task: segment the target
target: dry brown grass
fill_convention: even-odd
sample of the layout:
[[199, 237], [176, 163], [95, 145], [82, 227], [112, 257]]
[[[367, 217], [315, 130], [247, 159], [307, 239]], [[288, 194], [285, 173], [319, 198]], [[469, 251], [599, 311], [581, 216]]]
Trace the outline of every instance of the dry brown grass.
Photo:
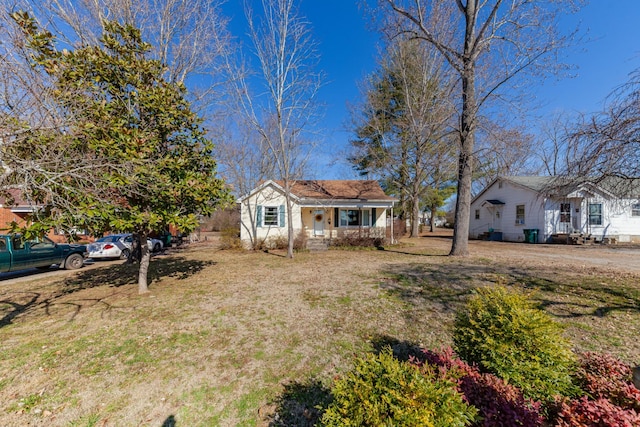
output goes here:
[[638, 363], [640, 319], [640, 268], [627, 261], [625, 250], [610, 254], [613, 264], [602, 264], [609, 254], [605, 250], [473, 242], [470, 259], [446, 258], [449, 242], [446, 236], [416, 240], [384, 251], [331, 251], [324, 253], [301, 253], [289, 261], [279, 253], [220, 251], [208, 241], [181, 252], [152, 259], [150, 295], [138, 296], [132, 266], [110, 264], [50, 278], [33, 277], [27, 281], [0, 284], [0, 425], [85, 426], [167, 426], [304, 425], [318, 415], [314, 405], [322, 402], [332, 377], [349, 368], [353, 355], [390, 343], [401, 349], [418, 345], [433, 348], [449, 345], [453, 315], [474, 287], [504, 284], [528, 288], [546, 309], [566, 325], [577, 350], [609, 351], [629, 362]]

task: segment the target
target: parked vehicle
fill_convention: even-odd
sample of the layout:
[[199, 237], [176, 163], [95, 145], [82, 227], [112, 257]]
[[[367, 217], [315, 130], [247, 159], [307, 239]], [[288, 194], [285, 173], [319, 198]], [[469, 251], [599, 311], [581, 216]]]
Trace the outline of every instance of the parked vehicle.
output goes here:
[[[89, 258], [96, 259], [117, 258], [124, 259], [128, 258], [131, 252], [133, 237], [131, 233], [127, 233], [125, 234], [115, 234], [106, 236], [98, 239], [93, 243], [88, 246], [89, 254]], [[147, 244], [151, 252], [159, 252], [163, 247], [162, 240], [147, 238]]]
[[60, 268], [71, 269], [78, 269], [84, 265], [84, 260], [88, 254], [86, 245], [65, 244], [55, 243], [51, 240], [45, 237], [40, 238], [38, 237], [28, 240], [24, 239], [22, 235], [0, 235], [0, 272], [6, 272], [34, 268], [46, 269], [57, 263]]

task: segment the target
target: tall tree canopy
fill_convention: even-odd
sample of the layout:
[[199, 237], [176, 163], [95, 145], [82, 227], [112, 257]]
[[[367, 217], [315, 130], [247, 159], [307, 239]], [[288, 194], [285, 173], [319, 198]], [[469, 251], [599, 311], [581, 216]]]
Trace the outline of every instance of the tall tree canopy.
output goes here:
[[23, 33], [25, 50], [36, 73], [42, 74], [44, 105], [40, 105], [41, 117], [38, 121], [19, 117], [11, 118], [11, 109], [4, 112], [10, 118], [1, 150], [2, 160], [7, 168], [2, 178], [2, 188], [17, 188], [30, 200], [47, 208], [34, 213], [41, 228], [56, 227], [66, 229], [73, 227], [89, 228], [96, 232], [116, 230], [136, 233], [140, 238], [142, 253], [138, 282], [140, 293], [147, 291], [147, 271], [150, 255], [146, 243], [146, 236], [171, 224], [184, 231], [192, 230], [197, 224], [197, 215], [210, 213], [215, 205], [226, 200], [227, 194], [222, 181], [216, 177], [216, 163], [213, 157], [213, 144], [206, 137], [200, 120], [185, 99], [186, 89], [181, 82], [169, 82], [163, 78], [165, 68], [160, 61], [146, 58], [151, 46], [141, 40], [140, 31], [133, 26], [104, 21], [105, 31], [98, 45], [89, 45], [72, 50], [58, 49], [53, 34], [39, 28], [28, 14], [19, 12], [12, 15]]
[[374, 175], [383, 182], [387, 190], [397, 195], [401, 202], [402, 216], [411, 219], [411, 237], [417, 237], [419, 228], [419, 213], [428, 196], [430, 210], [437, 210], [433, 203], [440, 199], [435, 196], [455, 178], [455, 143], [451, 137], [452, 120], [454, 111], [451, 101], [452, 82], [443, 70], [441, 62], [433, 52], [417, 41], [399, 37], [390, 41], [377, 72], [373, 74], [365, 90], [365, 101], [355, 116], [355, 138], [351, 141], [352, 153], [349, 159], [356, 170], [363, 174]]
[[506, 93], [502, 89], [510, 85], [513, 90], [517, 82], [516, 78], [527, 72], [547, 73], [557, 67], [556, 54], [571, 39], [558, 30], [558, 18], [564, 13], [569, 13], [580, 0], [376, 0], [381, 7], [391, 12], [386, 30], [393, 34], [409, 35], [435, 48], [459, 77], [458, 102], [458, 182], [453, 241], [450, 256], [468, 256], [468, 241], [475, 141], [481, 113], [488, 101]]
[[[294, 233], [291, 188], [296, 180], [305, 177], [308, 160], [314, 147], [313, 126], [319, 115], [317, 96], [324, 76], [316, 70], [319, 58], [308, 21], [301, 15], [294, 0], [262, 0], [262, 15], [255, 15], [250, 7], [246, 7], [250, 38], [255, 50], [255, 65], [247, 68], [256, 71], [248, 75], [237, 75], [245, 68], [231, 63], [231, 74], [236, 76], [233, 96], [237, 114], [236, 120], [238, 128], [243, 128], [236, 141], [230, 141], [220, 150], [227, 163], [226, 173], [231, 176], [237, 189], [248, 189], [256, 185], [258, 180], [275, 178], [281, 180], [285, 191], [288, 238], [288, 257], [293, 258]], [[255, 224], [251, 224], [250, 235], [255, 236]]]

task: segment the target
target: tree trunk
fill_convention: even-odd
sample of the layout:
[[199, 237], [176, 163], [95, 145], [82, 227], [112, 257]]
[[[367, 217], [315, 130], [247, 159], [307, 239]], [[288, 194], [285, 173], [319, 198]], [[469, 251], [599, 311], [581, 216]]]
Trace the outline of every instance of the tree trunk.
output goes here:
[[148, 271], [150, 260], [150, 250], [147, 243], [147, 233], [139, 233], [137, 235], [139, 239], [139, 244], [141, 256], [140, 261], [138, 279], [138, 293], [141, 294], [148, 293]]
[[294, 256], [294, 244], [295, 238], [293, 226], [293, 218], [290, 188], [292, 186], [287, 182], [285, 185], [286, 193], [285, 197], [286, 199], [286, 203], [287, 217], [286, 215], [287, 223], [288, 246], [287, 253], [287, 258], [292, 259]]
[[457, 194], [454, 228], [452, 247], [449, 255], [454, 256], [469, 256], [468, 245], [472, 178], [472, 161], [474, 142], [473, 120], [471, 110], [475, 108], [475, 93], [473, 83], [473, 72], [470, 72], [470, 77], [463, 77], [463, 92], [464, 90], [461, 124], [459, 163]]
[[411, 233], [411, 238], [419, 238], [419, 215], [420, 209], [419, 202], [419, 198], [417, 194], [415, 194], [412, 200], [412, 204]]
[[450, 256], [469, 256], [468, 243], [472, 179], [472, 163], [475, 135], [475, 118], [477, 114], [475, 78], [476, 67], [474, 55], [476, 15], [477, 2], [468, 1], [465, 10], [465, 40], [463, 60], [463, 68], [461, 73], [462, 91], [462, 108], [460, 124], [460, 143], [457, 194], [453, 240]]
[[430, 229], [430, 232], [433, 233], [434, 231], [436, 218], [437, 212], [437, 208], [435, 205], [431, 207]]

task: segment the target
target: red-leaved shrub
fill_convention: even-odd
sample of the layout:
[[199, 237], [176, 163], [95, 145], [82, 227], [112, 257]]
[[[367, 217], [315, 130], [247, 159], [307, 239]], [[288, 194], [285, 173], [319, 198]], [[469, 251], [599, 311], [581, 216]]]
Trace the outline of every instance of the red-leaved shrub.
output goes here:
[[541, 426], [545, 420], [541, 413], [541, 404], [523, 397], [522, 393], [515, 387], [508, 384], [492, 374], [482, 374], [475, 368], [456, 357], [452, 349], [448, 348], [438, 352], [424, 350], [424, 359], [428, 364], [436, 366], [448, 376], [457, 378], [458, 390], [464, 396], [468, 403], [477, 407], [482, 420], [473, 425], [480, 427], [515, 426], [534, 427]]
[[626, 409], [632, 409], [640, 413], [640, 391], [632, 384], [632, 368], [616, 358], [608, 354], [586, 353], [581, 356], [581, 366], [577, 374], [578, 381], [582, 389], [586, 392], [594, 399], [607, 399], [612, 403]]
[[636, 427], [640, 425], [640, 415], [635, 411], [631, 409], [625, 409], [617, 406], [607, 399], [589, 400], [585, 395], [582, 398], [573, 400], [567, 403], [563, 403], [557, 419], [556, 427]]

